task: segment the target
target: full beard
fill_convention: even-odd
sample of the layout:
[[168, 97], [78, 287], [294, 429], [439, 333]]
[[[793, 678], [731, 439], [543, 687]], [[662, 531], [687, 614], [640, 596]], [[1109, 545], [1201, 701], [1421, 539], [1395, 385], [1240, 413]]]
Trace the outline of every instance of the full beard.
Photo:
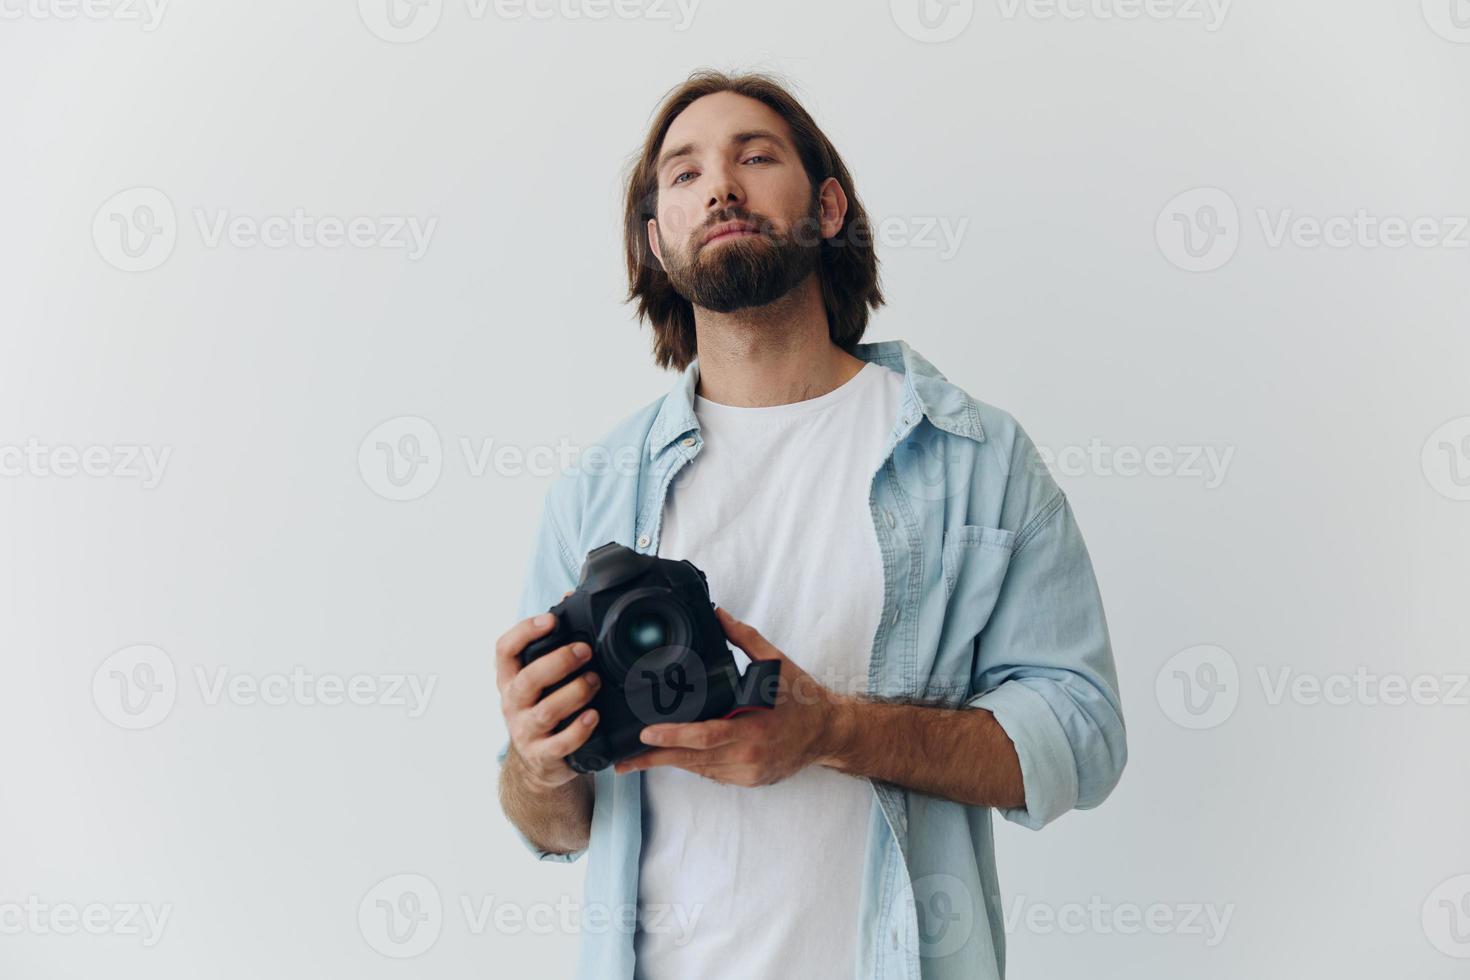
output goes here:
[[797, 237], [769, 234], [763, 221], [762, 228], [759, 234], [743, 236], [700, 248], [690, 261], [668, 266], [667, 273], [674, 290], [694, 305], [717, 313], [728, 313], [747, 308], [765, 306], [784, 296], [817, 270], [820, 260], [820, 236], [810, 245]]

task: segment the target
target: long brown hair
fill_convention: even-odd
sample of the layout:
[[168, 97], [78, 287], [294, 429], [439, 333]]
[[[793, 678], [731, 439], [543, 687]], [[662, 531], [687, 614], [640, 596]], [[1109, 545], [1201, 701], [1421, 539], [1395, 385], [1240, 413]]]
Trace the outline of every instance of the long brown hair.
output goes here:
[[697, 354], [694, 307], [675, 291], [647, 240], [647, 220], [657, 217], [657, 157], [671, 123], [686, 107], [703, 96], [728, 91], [761, 101], [786, 121], [813, 189], [813, 200], [820, 185], [827, 177], [837, 178], [847, 196], [848, 208], [843, 225], [834, 236], [821, 242], [818, 274], [832, 342], [850, 352], [864, 334], [870, 311], [883, 304], [871, 225], [840, 154], [804, 108], [777, 79], [765, 73], [728, 74], [715, 69], [698, 70], [667, 96], [657, 110], [642, 148], [627, 175], [624, 226], [629, 302], [636, 300], [638, 318], [652, 323], [654, 357], [659, 367], [683, 370]]

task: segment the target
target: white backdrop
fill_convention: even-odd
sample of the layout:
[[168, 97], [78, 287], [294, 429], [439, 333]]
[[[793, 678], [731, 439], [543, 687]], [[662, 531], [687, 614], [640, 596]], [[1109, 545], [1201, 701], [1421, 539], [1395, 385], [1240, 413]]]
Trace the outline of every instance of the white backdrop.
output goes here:
[[503, 739], [489, 648], [511, 618], [552, 452], [585, 445], [670, 386], [621, 299], [620, 176], [659, 98], [697, 66], [780, 71], [835, 140], [876, 222], [887, 298], [866, 339], [905, 339], [976, 397], [1010, 410], [1047, 451], [1087, 534], [1109, 615], [1130, 735], [1129, 769], [1108, 803], [1035, 832], [997, 829], [1013, 978], [1462, 977], [1470, 965], [1470, 669], [1464, 625], [1470, 519], [1470, 126], [1470, 5], [1463, 1], [903, 0], [869, 3], [475, 0], [206, 3], [172, 0], [0, 0], [0, 270], [0, 745], [0, 974], [7, 978], [567, 977], [575, 961], [583, 865], [536, 864], [513, 838], [495, 803], [493, 752]]

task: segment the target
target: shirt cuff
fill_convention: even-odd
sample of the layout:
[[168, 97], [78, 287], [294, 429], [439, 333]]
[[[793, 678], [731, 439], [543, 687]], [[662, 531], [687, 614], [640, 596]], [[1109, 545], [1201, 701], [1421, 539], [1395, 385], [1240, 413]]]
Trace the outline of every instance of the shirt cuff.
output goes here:
[[1015, 746], [1023, 779], [1025, 806], [1018, 808], [996, 808], [1006, 820], [1036, 831], [1074, 807], [1080, 799], [1075, 757], [1064, 729], [1044, 698], [1020, 681], [1011, 680], [967, 702], [971, 706], [989, 710]]

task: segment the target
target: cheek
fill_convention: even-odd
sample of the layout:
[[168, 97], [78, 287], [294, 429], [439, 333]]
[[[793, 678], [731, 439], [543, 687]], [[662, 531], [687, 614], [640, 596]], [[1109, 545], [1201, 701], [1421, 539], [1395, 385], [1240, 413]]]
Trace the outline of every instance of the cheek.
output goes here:
[[691, 206], [688, 202], [680, 200], [666, 200], [660, 204], [658, 215], [659, 227], [666, 243], [678, 247], [682, 247], [696, 227], [702, 224], [702, 216], [698, 209]]
[[776, 220], [786, 234], [797, 237], [807, 242], [820, 233], [808, 213], [809, 201], [803, 196], [797, 196], [791, 199], [782, 201], [778, 210], [774, 209], [772, 213], [781, 215]]

